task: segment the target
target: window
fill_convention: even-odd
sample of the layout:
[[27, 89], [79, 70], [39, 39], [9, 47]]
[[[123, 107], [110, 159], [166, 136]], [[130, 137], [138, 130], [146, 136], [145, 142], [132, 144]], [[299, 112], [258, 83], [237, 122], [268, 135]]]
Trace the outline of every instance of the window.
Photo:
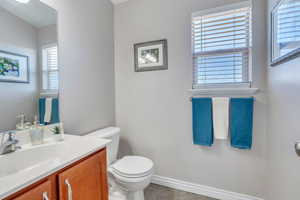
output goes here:
[[59, 79], [58, 74], [59, 74], [58, 61], [58, 50], [57, 45], [53, 45], [45, 47], [42, 50], [42, 56], [43, 68], [42, 75], [43, 83], [42, 87], [43, 91], [52, 91], [57, 92], [58, 90]]
[[193, 88], [243, 86], [250, 87], [251, 81], [251, 67], [252, 63], [251, 54], [251, 6], [249, 2], [244, 2], [246, 3], [235, 4], [224, 7], [201, 11], [192, 15], [192, 32], [193, 62], [194, 68], [193, 75]]

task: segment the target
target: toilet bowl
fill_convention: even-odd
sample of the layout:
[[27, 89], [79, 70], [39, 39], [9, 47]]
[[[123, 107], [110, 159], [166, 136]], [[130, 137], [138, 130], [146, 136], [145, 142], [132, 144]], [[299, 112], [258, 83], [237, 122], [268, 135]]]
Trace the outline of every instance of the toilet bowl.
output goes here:
[[111, 127], [105, 129], [99, 130], [87, 135], [89, 137], [102, 138], [111, 140], [111, 143], [107, 146], [108, 160], [108, 173], [110, 189], [110, 200], [144, 200], [144, 189], [150, 184], [154, 169], [154, 163], [149, 159], [144, 157], [138, 156], [126, 156], [118, 160], [116, 159], [118, 150], [120, 133], [120, 128]]
[[151, 178], [153, 174], [153, 162], [149, 159], [143, 157], [135, 156], [125, 156], [125, 157], [117, 161], [109, 167], [109, 172], [112, 176], [119, 187], [124, 189], [127, 193], [127, 200], [144, 200], [144, 195], [143, 190], [150, 184]]

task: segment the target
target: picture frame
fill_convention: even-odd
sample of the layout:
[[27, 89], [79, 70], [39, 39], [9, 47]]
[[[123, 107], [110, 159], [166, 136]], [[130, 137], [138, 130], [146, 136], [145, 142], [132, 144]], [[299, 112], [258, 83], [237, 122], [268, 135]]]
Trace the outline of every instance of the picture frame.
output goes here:
[[23, 83], [29, 83], [30, 81], [30, 76], [29, 78], [30, 73], [29, 66], [29, 58], [28, 56], [10, 52], [6, 51], [0, 50], [0, 82], [4, 82]]
[[168, 68], [168, 50], [167, 39], [162, 39], [164, 40], [160, 40], [134, 44], [134, 54], [135, 72], [142, 72], [160, 70], [167, 70]]
[[295, 9], [300, 6], [300, 2], [293, 0], [280, 0], [271, 12], [271, 66], [275, 66], [283, 63], [293, 59], [300, 56], [300, 29], [296, 26], [292, 24], [298, 23], [300, 19], [300, 16], [296, 14], [294, 16], [293, 13], [297, 13]]

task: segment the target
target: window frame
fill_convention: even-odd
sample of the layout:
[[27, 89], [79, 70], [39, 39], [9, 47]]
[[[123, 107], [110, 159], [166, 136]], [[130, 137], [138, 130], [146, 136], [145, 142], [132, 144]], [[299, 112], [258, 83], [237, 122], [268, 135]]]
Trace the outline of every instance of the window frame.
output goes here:
[[[243, 88], [247, 89], [252, 87], [252, 75], [253, 71], [252, 60], [252, 51], [253, 47], [252, 43], [253, 27], [253, 10], [252, 1], [248, 0], [243, 2], [231, 4], [224, 6], [213, 8], [206, 9], [202, 10], [192, 13], [191, 18], [191, 39], [193, 71], [193, 78], [192, 89], [208, 89], [213, 88], [211, 89], [224, 88]], [[248, 47], [242, 48], [235, 48], [223, 50], [207, 52], [203, 53], [195, 53], [194, 43], [195, 44], [193, 35], [194, 33], [193, 27], [194, 19], [198, 17], [211, 14], [215, 14], [232, 10], [244, 8], [249, 6], [251, 13], [249, 19], [249, 34]], [[242, 53], [243, 51], [248, 53], [248, 82], [230, 83], [205, 83], [203, 84], [199, 83], [195, 84], [195, 77], [197, 74], [195, 71], [195, 61], [199, 56], [200, 54], [205, 55], [224, 55], [230, 53], [238, 52]]]
[[[59, 82], [58, 85], [58, 89], [49, 89], [49, 81], [48, 81], [50, 71], [51, 72], [57, 72], [58, 74], [58, 83], [59, 81], [59, 70], [60, 72], [59, 65], [59, 58], [58, 60], [59, 51], [58, 44], [56, 43], [52, 43], [50, 44], [44, 45], [42, 46], [40, 51], [41, 53], [41, 94], [46, 95], [50, 94], [53, 95], [58, 95], [59, 91]], [[46, 60], [44, 56], [45, 56], [44, 52], [46, 49], [53, 48], [53, 47], [57, 47], [57, 70], [49, 70], [47, 66], [47, 70], [45, 70], [45, 62], [47, 62], [47, 58]], [[44, 74], [47, 73], [47, 89], [44, 88], [45, 77]]]

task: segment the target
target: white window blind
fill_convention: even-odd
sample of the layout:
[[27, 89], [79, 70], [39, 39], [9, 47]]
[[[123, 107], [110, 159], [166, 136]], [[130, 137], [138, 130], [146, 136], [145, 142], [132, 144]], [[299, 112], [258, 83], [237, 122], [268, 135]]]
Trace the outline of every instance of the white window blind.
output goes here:
[[194, 73], [193, 82], [193, 88], [198, 88], [210, 86], [249, 85], [251, 81], [251, 7], [248, 2], [247, 5], [243, 4], [233, 5], [227, 7], [212, 9], [193, 14], [192, 21], [192, 36]]
[[43, 48], [42, 52], [43, 54], [43, 90], [53, 90], [57, 91], [58, 90], [59, 78], [58, 56], [58, 49], [56, 45], [52, 46]]

